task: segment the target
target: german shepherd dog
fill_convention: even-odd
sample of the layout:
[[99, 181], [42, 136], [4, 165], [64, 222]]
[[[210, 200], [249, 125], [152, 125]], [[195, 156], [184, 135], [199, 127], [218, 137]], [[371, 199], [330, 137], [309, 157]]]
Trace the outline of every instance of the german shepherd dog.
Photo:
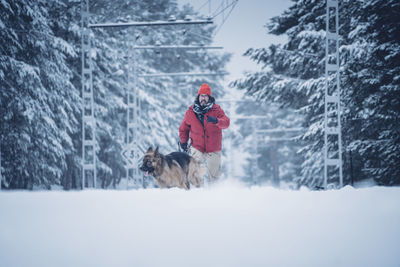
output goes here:
[[190, 184], [200, 188], [202, 182], [202, 178], [197, 161], [189, 155], [183, 152], [173, 152], [167, 155], [163, 155], [158, 152], [158, 147], [154, 150], [150, 146], [143, 159], [143, 162], [140, 170], [144, 172], [146, 176], [149, 174], [153, 176], [160, 188], [166, 188], [177, 187], [185, 189], [190, 189]]

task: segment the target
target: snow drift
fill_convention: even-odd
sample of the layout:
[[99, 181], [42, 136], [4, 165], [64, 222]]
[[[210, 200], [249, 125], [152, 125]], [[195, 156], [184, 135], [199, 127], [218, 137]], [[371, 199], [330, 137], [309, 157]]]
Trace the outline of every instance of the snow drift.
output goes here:
[[127, 191], [110, 191], [92, 190], [68, 192], [0, 192], [0, 266], [286, 266], [400, 266], [400, 188], [375, 187], [360, 189], [349, 187], [332, 191], [287, 191], [264, 187], [247, 187], [232, 181], [226, 181], [212, 187], [187, 191], [176, 189], [164, 190], [154, 189]]

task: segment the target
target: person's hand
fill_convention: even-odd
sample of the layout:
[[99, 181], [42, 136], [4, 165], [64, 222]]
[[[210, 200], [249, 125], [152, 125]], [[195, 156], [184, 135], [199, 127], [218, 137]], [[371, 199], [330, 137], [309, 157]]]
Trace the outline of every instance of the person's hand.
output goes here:
[[207, 114], [207, 122], [212, 122], [210, 123], [216, 124], [218, 121], [219, 120], [215, 117], [209, 116]]
[[186, 143], [181, 143], [180, 145], [183, 151], [187, 153], [188, 151], [188, 144]]

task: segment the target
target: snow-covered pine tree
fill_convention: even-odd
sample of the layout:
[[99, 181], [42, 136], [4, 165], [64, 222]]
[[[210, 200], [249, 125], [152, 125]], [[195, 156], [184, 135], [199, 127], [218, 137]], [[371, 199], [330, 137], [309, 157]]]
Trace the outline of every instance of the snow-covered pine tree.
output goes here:
[[74, 149], [69, 132], [74, 125], [73, 111], [77, 109], [75, 102], [78, 98], [68, 91], [74, 91], [74, 87], [70, 81], [72, 74], [67, 65], [66, 58], [76, 56], [73, 47], [63, 39], [55, 36], [49, 20], [48, 6], [64, 9], [62, 1], [53, 1], [49, 5], [44, 1], [7, 1], [0, 2], [0, 29], [1, 47], [0, 80], [1, 86], [0, 97], [2, 165], [4, 169], [5, 187], [10, 188], [32, 189], [36, 187], [45, 188], [60, 184], [63, 173], [66, 169], [66, 154]]
[[391, 185], [400, 184], [400, 134], [400, 63], [400, 22], [398, 18], [400, 13], [400, 2], [393, 0], [384, 1], [372, 0], [360, 2], [346, 1], [345, 8], [353, 15], [342, 18], [343, 28], [342, 33], [344, 37], [342, 51], [344, 64], [342, 77], [344, 85], [343, 90], [344, 98], [347, 108], [344, 117], [347, 149], [353, 158], [354, 180], [373, 178], [380, 185]]
[[[396, 18], [399, 12], [399, 1], [372, 0], [368, 1], [339, 1], [339, 10], [341, 65], [341, 76], [343, 119], [342, 128], [345, 151], [353, 151], [358, 179], [367, 178], [375, 178], [380, 184], [399, 184], [398, 167], [400, 163], [398, 152], [399, 110], [399, 36], [399, 22]], [[323, 142], [324, 68], [325, 44], [325, 1], [298, 0], [280, 16], [274, 18], [266, 25], [270, 33], [277, 35], [286, 34], [289, 40], [283, 45], [272, 45], [268, 48], [249, 49], [246, 54], [263, 66], [266, 72], [250, 74], [242, 81], [237, 81], [235, 85], [262, 100], [278, 103], [283, 107], [293, 107], [304, 115], [304, 127], [309, 130], [302, 136], [306, 144], [300, 151], [306, 157], [302, 167], [302, 176], [298, 183], [313, 187], [321, 185], [323, 162], [322, 152]], [[349, 179], [351, 169], [346, 159], [345, 166], [345, 178]]]
[[57, 1], [46, 1], [46, 7], [48, 15], [49, 25], [52, 30], [55, 37], [68, 43], [70, 52], [65, 54], [65, 62], [64, 71], [72, 87], [65, 87], [61, 95], [64, 99], [66, 107], [62, 125], [60, 125], [68, 135], [71, 141], [67, 145], [63, 145], [65, 156], [65, 167], [61, 179], [61, 185], [66, 190], [73, 188], [81, 188], [81, 155], [81, 101], [80, 97], [81, 89], [81, 74], [80, 47], [81, 43], [80, 20], [80, 14], [81, 0], [61, 0]]

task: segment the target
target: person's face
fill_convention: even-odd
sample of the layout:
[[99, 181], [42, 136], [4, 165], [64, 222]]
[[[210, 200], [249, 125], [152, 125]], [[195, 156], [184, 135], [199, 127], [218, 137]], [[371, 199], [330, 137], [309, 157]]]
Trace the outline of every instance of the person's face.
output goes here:
[[205, 94], [201, 94], [200, 96], [199, 94], [199, 102], [201, 106], [204, 106], [208, 103], [209, 99], [209, 95]]

